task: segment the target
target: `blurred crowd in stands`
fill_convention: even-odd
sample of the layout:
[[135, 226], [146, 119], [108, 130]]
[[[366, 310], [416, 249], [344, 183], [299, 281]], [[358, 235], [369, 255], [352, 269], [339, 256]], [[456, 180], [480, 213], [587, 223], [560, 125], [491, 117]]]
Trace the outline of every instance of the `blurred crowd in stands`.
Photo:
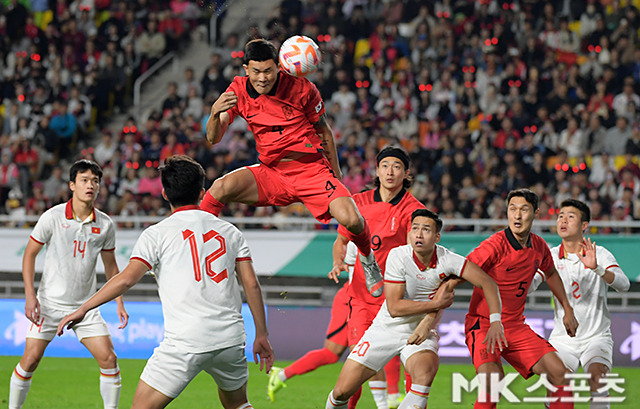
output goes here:
[[[590, 204], [593, 220], [640, 220], [640, 10], [640, 1], [595, 0], [577, 1], [444, 0], [429, 2], [414, 0], [333, 0], [313, 1], [283, 0], [263, 27], [253, 26], [245, 33], [232, 33], [213, 49], [209, 66], [185, 68], [184, 77], [168, 85], [163, 106], [139, 121], [131, 116], [117, 133], [101, 129], [112, 110], [127, 110], [132, 80], [169, 50], [189, 41], [188, 33], [203, 17], [202, 2], [174, 1], [58, 1], [56, 10], [48, 10], [45, 1], [32, 1], [28, 8], [15, 0], [6, 3], [0, 17], [0, 78], [2, 126], [0, 177], [2, 212], [21, 206], [27, 214], [39, 214], [49, 206], [67, 199], [64, 163], [82, 157], [93, 158], [106, 169], [98, 205], [112, 215], [163, 215], [168, 211], [159, 194], [161, 187], [155, 168], [169, 155], [185, 153], [195, 158], [206, 168], [208, 185], [220, 175], [257, 161], [253, 138], [241, 118], [236, 119], [219, 144], [210, 147], [203, 136], [211, 105], [235, 75], [242, 75], [243, 46], [249, 38], [266, 37], [278, 45], [291, 35], [303, 34], [315, 39], [323, 52], [322, 69], [309, 77], [322, 93], [338, 147], [345, 183], [353, 193], [366, 188], [375, 176], [375, 155], [386, 144], [402, 144], [412, 156], [413, 195], [446, 218], [505, 219], [505, 196], [510, 189], [529, 186], [541, 196], [541, 219], [554, 219], [559, 202], [572, 196]], [[233, 204], [222, 213], [228, 216], [309, 215], [302, 206], [274, 209]], [[629, 232], [628, 228], [593, 229], [599, 233]]]

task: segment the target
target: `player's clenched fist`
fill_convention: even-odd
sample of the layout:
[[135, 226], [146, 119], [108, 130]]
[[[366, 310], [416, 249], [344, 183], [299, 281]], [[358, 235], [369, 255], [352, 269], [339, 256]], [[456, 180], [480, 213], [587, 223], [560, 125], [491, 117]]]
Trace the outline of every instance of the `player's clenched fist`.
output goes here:
[[226, 92], [221, 94], [219, 98], [215, 101], [212, 107], [211, 114], [214, 116], [219, 116], [221, 112], [225, 112], [232, 108], [236, 105], [238, 101], [238, 97], [236, 96], [234, 92]]

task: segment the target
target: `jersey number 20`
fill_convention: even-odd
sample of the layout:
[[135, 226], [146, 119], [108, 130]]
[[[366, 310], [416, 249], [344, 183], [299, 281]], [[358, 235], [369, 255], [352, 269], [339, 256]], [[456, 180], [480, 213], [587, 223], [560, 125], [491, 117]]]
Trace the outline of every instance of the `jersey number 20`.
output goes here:
[[[228, 277], [227, 269], [225, 269], [221, 272], [217, 273], [211, 268], [214, 261], [226, 253], [226, 241], [220, 234], [213, 230], [211, 230], [201, 236], [203, 237], [203, 243], [207, 243], [210, 239], [215, 239], [219, 242], [220, 246], [217, 250], [209, 254], [205, 259], [205, 267], [206, 275], [217, 283], [219, 283]], [[183, 239], [188, 241], [191, 251], [193, 265], [195, 276], [195, 280], [199, 282], [202, 278], [202, 273], [199, 260], [198, 247], [196, 241], [196, 234], [188, 229], [183, 232]]]

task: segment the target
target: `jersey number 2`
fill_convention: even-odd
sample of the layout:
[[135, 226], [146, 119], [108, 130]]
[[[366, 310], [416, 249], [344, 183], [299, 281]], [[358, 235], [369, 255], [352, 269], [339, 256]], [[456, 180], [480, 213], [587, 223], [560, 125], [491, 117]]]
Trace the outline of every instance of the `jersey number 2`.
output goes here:
[[[211, 230], [201, 236], [203, 237], [203, 243], [207, 243], [210, 239], [215, 239], [219, 242], [220, 246], [217, 250], [209, 254], [205, 259], [205, 267], [206, 275], [218, 284], [229, 276], [226, 269], [219, 273], [216, 273], [212, 268], [212, 263], [217, 259], [226, 253], [226, 241], [220, 234], [213, 230]], [[188, 241], [191, 251], [195, 280], [199, 282], [202, 278], [202, 273], [199, 261], [198, 246], [197, 246], [195, 233], [187, 229], [182, 232], [183, 236], [183, 239]]]

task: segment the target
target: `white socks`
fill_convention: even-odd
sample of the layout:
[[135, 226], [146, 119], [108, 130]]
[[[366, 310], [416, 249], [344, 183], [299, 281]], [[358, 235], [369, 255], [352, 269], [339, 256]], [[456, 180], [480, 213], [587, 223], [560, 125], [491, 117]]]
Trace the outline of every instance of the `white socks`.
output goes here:
[[349, 400], [343, 401], [339, 401], [333, 398], [333, 390], [332, 390], [329, 395], [327, 401], [325, 409], [347, 409], [348, 407]]
[[34, 372], [28, 372], [22, 369], [19, 363], [18, 363], [12, 374], [10, 382], [10, 391], [8, 409], [20, 409], [23, 405], [30, 387], [31, 385], [31, 378]]
[[249, 402], [246, 403], [238, 407], [237, 409], [253, 409], [253, 408]]
[[377, 409], [389, 409], [387, 398], [387, 381], [369, 381], [369, 387], [373, 396], [374, 402], [376, 403]]
[[[590, 409], [609, 409], [610, 407], [610, 402], [606, 402], [598, 401], [600, 399], [608, 398], [609, 396], [609, 391], [603, 391], [601, 392], [591, 392], [591, 396], [592, 400], [590, 403]], [[593, 400], [596, 399], [595, 401]]]
[[412, 384], [410, 390], [407, 394], [398, 408], [399, 409], [408, 409], [419, 408], [423, 409], [426, 408], [430, 389], [430, 386], [427, 386]]
[[278, 372], [278, 378], [283, 382], [284, 382], [288, 379], [285, 373], [285, 371], [283, 368], [282, 370]]
[[103, 401], [105, 409], [117, 409], [121, 390], [121, 377], [119, 368], [117, 365], [115, 368], [109, 369], [100, 368], [100, 391]]

